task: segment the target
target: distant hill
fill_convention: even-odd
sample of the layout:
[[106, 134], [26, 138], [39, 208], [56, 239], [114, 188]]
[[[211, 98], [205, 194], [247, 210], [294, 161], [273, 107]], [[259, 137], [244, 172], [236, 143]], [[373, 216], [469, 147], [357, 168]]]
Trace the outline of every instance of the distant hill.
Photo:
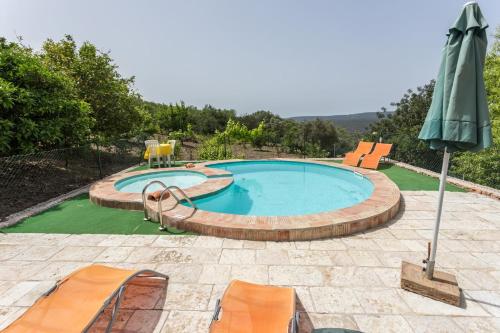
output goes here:
[[[333, 121], [337, 125], [343, 127], [350, 131], [357, 131], [364, 132], [369, 125], [369, 124], [378, 121], [377, 112], [366, 112], [362, 113], [343, 115], [319, 116], [298, 116], [288, 118], [298, 121], [309, 121], [314, 120], [317, 118], [324, 120], [329, 120]], [[388, 115], [393, 112], [387, 112]]]

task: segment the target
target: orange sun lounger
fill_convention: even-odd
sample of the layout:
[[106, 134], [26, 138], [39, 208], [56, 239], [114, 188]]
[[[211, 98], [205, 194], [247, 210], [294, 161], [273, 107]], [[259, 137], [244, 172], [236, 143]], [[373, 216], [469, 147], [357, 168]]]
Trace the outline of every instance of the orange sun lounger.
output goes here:
[[288, 288], [264, 285], [259, 285], [236, 280], [230, 283], [221, 300], [217, 301], [217, 304], [210, 328], [210, 333], [294, 333], [298, 332], [298, 314], [295, 310], [295, 292], [293, 288]]
[[372, 142], [368, 142], [360, 141], [355, 151], [346, 153], [343, 163], [345, 165], [353, 166], [357, 166], [360, 160], [364, 155], [369, 154], [373, 147], [374, 143]]
[[373, 169], [377, 169], [379, 164], [382, 157], [387, 157], [390, 153], [392, 146], [392, 144], [381, 143], [377, 143], [372, 153], [365, 156], [364, 156], [362, 161], [360, 167], [365, 168]]
[[110, 331], [117, 314], [124, 291], [127, 283], [136, 277], [156, 277], [168, 279], [165, 275], [149, 270], [132, 270], [120, 269], [99, 265], [91, 265], [76, 271], [66, 277], [40, 298], [19, 318], [1, 332], [35, 332], [40, 333], [73, 332], [80, 332], [87, 331], [96, 321], [108, 306], [112, 306], [111, 314], [106, 331]]

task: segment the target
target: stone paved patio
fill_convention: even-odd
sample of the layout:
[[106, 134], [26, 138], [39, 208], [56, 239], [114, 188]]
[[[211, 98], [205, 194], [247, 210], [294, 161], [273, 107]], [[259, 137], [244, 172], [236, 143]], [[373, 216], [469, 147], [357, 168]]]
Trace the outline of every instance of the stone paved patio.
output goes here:
[[397, 218], [382, 228], [347, 237], [317, 241], [281, 243], [233, 240], [201, 236], [174, 237], [170, 236], [153, 236], [21, 234], [0, 234], [0, 329], [14, 320], [58, 279], [79, 267], [93, 263], [105, 263], [113, 266], [155, 269], [170, 276], [165, 307], [155, 331], [162, 332], [207, 332], [214, 303], [231, 279], [242, 279], [259, 283], [293, 286], [297, 291], [301, 313], [301, 332], [310, 332], [314, 329], [342, 327], [367, 332], [500, 332], [500, 201], [471, 193], [446, 193], [437, 264], [441, 269], [456, 274], [465, 296], [466, 308], [456, 308], [399, 289], [399, 276], [401, 259], [418, 263], [426, 256], [426, 242], [431, 236], [437, 192], [403, 192], [404, 206]]

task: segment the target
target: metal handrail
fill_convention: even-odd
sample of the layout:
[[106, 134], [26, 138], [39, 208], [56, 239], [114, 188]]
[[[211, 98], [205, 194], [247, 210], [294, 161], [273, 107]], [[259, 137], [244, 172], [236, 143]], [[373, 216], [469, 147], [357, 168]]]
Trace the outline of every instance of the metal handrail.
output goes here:
[[162, 202], [164, 195], [168, 192], [175, 200], [177, 203], [167, 210], [173, 210], [181, 201], [172, 189], [178, 191], [191, 206], [193, 209], [192, 213], [184, 218], [189, 218], [194, 214], [197, 209], [196, 205], [182, 189], [175, 185], [167, 186], [162, 182], [157, 180], [154, 180], [147, 184], [144, 188], [142, 192], [142, 196], [144, 213], [144, 220], [149, 222], [150, 218], [148, 215], [147, 207], [146, 192], [149, 187], [154, 184], [159, 184], [164, 188], [160, 195], [158, 202], [158, 211], [159, 217], [160, 229], [164, 229], [162, 212], [163, 212]]
[[165, 188], [160, 195], [160, 197], [158, 203], [159, 221], [160, 225], [160, 229], [164, 229], [163, 220], [163, 216], [162, 214], [163, 210], [162, 205], [162, 201], [163, 197], [166, 192], [170, 193], [175, 199], [176, 200], [176, 204], [168, 210], [171, 210], [175, 208], [181, 201], [175, 194], [171, 189], [174, 189], [180, 192], [186, 201], [191, 205], [193, 209], [190, 215], [183, 218], [185, 219], [189, 218], [194, 215], [197, 209], [197, 207], [182, 189], [177, 186], [173, 185], [172, 185]]
[[151, 185], [156, 184], [160, 184], [165, 190], [167, 187], [163, 182], [156, 180], [155, 180], [150, 182], [143, 188], [142, 195], [143, 206], [144, 214], [144, 219], [145, 221], [149, 221], [150, 219], [147, 212], [147, 204], [146, 206], [147, 201], [145, 195], [146, 195], [146, 191]]

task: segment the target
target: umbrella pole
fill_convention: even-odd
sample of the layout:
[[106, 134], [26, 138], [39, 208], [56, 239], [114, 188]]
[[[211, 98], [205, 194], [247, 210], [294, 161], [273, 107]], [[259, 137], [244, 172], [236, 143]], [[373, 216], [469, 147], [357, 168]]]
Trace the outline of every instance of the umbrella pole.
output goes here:
[[437, 249], [438, 236], [441, 219], [442, 209], [447, 175], [449, 163], [450, 155], [445, 146], [442, 168], [440, 179], [439, 192], [438, 201], [437, 214], [435, 223], [433, 231], [433, 237], [431, 249], [431, 254], [429, 259], [426, 264], [426, 275], [428, 279], [432, 279], [434, 272], [435, 260]]

